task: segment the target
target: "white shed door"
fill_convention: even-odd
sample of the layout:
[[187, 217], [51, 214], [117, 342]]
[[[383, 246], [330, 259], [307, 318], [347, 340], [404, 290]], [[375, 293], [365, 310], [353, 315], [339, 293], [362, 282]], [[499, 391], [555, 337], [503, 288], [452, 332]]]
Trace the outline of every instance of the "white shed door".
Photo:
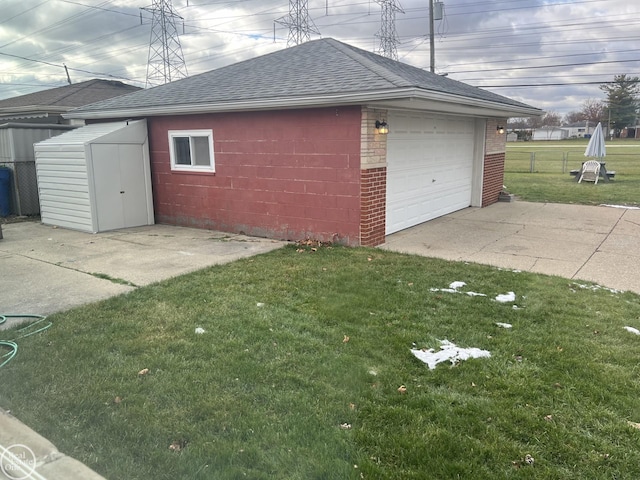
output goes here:
[[471, 202], [475, 131], [475, 121], [471, 118], [432, 115], [416, 112], [390, 112], [387, 120], [390, 129], [387, 142], [386, 234], [390, 234], [435, 218], [470, 206]]
[[143, 154], [141, 145], [93, 144], [91, 145], [98, 228], [99, 232], [148, 224], [148, 217]]

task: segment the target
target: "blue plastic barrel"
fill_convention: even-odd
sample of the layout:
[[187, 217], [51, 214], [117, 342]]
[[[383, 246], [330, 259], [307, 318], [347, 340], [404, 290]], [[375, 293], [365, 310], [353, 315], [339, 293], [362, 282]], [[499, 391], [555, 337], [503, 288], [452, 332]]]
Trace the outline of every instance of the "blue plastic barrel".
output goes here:
[[0, 217], [6, 217], [10, 215], [11, 211], [11, 169], [4, 167], [0, 167]]

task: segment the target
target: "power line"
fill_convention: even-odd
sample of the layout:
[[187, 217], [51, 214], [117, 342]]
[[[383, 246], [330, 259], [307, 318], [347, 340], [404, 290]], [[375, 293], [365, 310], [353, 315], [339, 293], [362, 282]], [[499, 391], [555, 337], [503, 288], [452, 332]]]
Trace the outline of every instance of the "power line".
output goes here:
[[[33, 62], [64, 69], [64, 65], [60, 64], [57, 64], [40, 60], [31, 59], [26, 57], [0, 52], [0, 55], [19, 59]], [[98, 72], [94, 72], [86, 70], [76, 68], [68, 67], [68, 70], [85, 73], [93, 75], [108, 77], [116, 79], [123, 79], [129, 81], [135, 81], [128, 78], [121, 76], [115, 76], [110, 74]]]
[[[561, 83], [525, 84], [503, 85], [487, 85], [477, 86], [480, 88], [513, 88], [536, 87], [561, 86], [584, 85], [592, 85], [615, 84], [618, 82], [612, 81], [606, 81], [598, 82], [592, 81], [594, 82], [565, 82]], [[640, 81], [635, 81], [631, 83], [640, 83]]]
[[136, 18], [138, 18], [138, 15], [120, 11], [106, 8], [99, 6], [89, 5], [82, 3], [69, 0], [57, 0], [65, 3], [77, 5], [92, 9], [104, 11], [112, 13], [115, 13]]
[[448, 72], [452, 74], [466, 73], [491, 72], [525, 70], [547, 68], [555, 68], [573, 66], [579, 66], [603, 64], [622, 63], [627, 63], [640, 62], [640, 59], [633, 59], [629, 60], [613, 60], [609, 61], [587, 62], [573, 63], [553, 65], [545, 65], [521, 67], [517, 67], [497, 69], [470, 70], [462, 71]]

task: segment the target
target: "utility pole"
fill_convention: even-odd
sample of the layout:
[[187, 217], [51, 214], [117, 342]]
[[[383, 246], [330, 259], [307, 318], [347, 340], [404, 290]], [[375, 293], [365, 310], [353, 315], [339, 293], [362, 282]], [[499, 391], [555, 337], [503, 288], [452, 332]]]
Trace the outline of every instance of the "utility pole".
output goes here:
[[72, 83], [72, 82], [70, 78], [69, 72], [67, 67], [66, 64], [63, 64], [65, 70], [68, 83], [70, 86]]
[[434, 9], [433, 0], [429, 0], [429, 6], [430, 36], [430, 72], [435, 74], [435, 48], [434, 25]]
[[405, 13], [397, 0], [375, 0], [381, 7], [381, 29], [376, 35], [380, 40], [379, 52], [381, 55], [394, 60], [398, 60], [397, 51], [398, 38], [396, 29], [395, 20], [396, 12]]
[[[308, 0], [289, 0], [289, 14], [275, 21], [275, 22], [288, 28], [289, 30], [287, 41], [287, 47], [299, 45], [310, 40], [310, 34], [321, 35], [313, 20], [309, 17], [308, 6]], [[274, 42], [275, 40], [275, 25], [274, 27]]]
[[152, 6], [141, 8], [153, 14], [152, 21], [147, 69], [146, 86], [150, 87], [164, 84], [188, 76], [187, 70], [176, 26], [176, 19], [183, 20], [181, 16], [177, 14], [173, 8], [171, 0], [153, 0]]
[[429, 0], [429, 18], [430, 26], [429, 30], [430, 46], [430, 71], [435, 74], [435, 43], [434, 20], [443, 20], [443, 14], [444, 4], [438, 0], [434, 1], [435, 0]]

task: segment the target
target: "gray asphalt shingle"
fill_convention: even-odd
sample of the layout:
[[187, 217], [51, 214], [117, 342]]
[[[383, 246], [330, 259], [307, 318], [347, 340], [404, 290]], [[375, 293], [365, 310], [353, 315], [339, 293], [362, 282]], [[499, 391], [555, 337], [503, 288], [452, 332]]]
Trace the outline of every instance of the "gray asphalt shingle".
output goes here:
[[140, 90], [140, 88], [117, 81], [97, 79], [93, 79], [87, 81], [50, 89], [6, 99], [0, 100], [0, 110], [8, 110], [14, 108], [20, 108], [32, 106], [49, 106], [73, 108], [97, 102], [106, 99]]
[[168, 107], [257, 101], [265, 100], [382, 92], [397, 89], [414, 88], [503, 104], [511, 106], [532, 108], [520, 102], [354, 47], [330, 38], [312, 41], [160, 86], [85, 106], [75, 111], [84, 113], [136, 109], [152, 107]]

